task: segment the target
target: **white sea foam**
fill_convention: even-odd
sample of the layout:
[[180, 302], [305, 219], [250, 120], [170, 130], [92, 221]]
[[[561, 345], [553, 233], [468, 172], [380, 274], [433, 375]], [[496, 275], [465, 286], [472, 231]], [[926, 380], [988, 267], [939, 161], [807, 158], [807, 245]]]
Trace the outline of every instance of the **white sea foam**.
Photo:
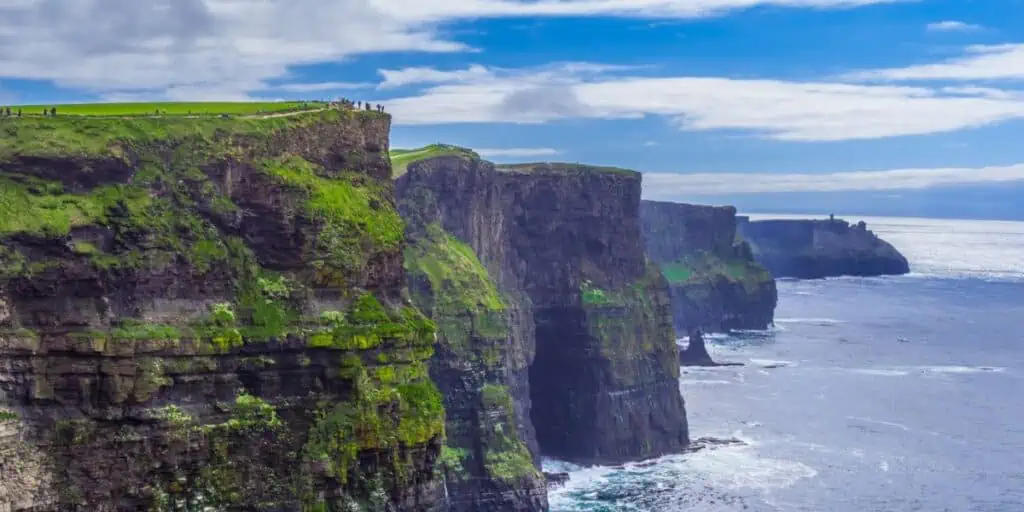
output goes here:
[[779, 360], [763, 359], [758, 359], [752, 358], [748, 360], [752, 365], [764, 368], [789, 367], [797, 366], [797, 363], [792, 361]]
[[846, 322], [840, 320], [827, 318], [778, 318], [773, 321], [777, 324], [801, 324], [825, 326], [842, 324]]
[[879, 368], [855, 368], [846, 370], [850, 372], [860, 374], [878, 376], [897, 377], [909, 375], [910, 372], [906, 370], [889, 369]]
[[730, 385], [734, 383], [733, 381], [721, 380], [715, 380], [707, 379], [709, 380], [699, 379], [680, 379], [680, 383], [686, 385], [714, 386], [725, 385]]
[[911, 431], [911, 428], [899, 423], [887, 421], [861, 417], [851, 416], [847, 416], [846, 418], [854, 421], [873, 424], [886, 426], [900, 429], [907, 432]]
[[943, 374], [963, 374], [986, 373], [1001, 373], [1006, 371], [1006, 368], [989, 366], [954, 366], [928, 366], [916, 367], [916, 369], [924, 373]]

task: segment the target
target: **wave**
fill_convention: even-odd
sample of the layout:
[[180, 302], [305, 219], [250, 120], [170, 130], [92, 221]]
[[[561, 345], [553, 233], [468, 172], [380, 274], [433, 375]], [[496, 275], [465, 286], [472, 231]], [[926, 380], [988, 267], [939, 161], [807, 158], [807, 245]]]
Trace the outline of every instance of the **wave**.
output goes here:
[[841, 320], [826, 318], [778, 318], [773, 321], [777, 324], [801, 324], [825, 326], [842, 324], [847, 322]]
[[564, 485], [549, 492], [550, 509], [556, 512], [578, 510], [637, 511], [675, 510], [728, 511], [746, 509], [765, 503], [762, 499], [774, 490], [789, 487], [804, 479], [813, 478], [818, 474], [815, 469], [796, 461], [763, 457], [758, 454], [757, 443], [736, 435], [731, 439], [711, 439], [696, 453], [670, 455], [651, 460], [611, 467], [603, 466], [584, 467], [552, 459], [543, 459], [544, 471], [569, 472], [569, 479]]
[[850, 372], [867, 375], [900, 377], [909, 375], [913, 373], [920, 374], [944, 375], [955, 374], [1000, 373], [1006, 372], [1006, 368], [1002, 367], [988, 366], [933, 365], [928, 366], [904, 366], [881, 368], [858, 368], [846, 369]]

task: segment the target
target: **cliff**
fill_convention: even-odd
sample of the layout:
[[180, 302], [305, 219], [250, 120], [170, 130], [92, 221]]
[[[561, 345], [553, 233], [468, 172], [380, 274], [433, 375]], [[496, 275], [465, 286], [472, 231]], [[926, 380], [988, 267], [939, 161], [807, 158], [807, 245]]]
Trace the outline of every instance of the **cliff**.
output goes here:
[[749, 221], [744, 218], [740, 224], [740, 233], [750, 244], [754, 257], [775, 276], [811, 279], [845, 275], [860, 276], [901, 275], [910, 272], [908, 261], [899, 251], [867, 229], [863, 222], [853, 225], [840, 219], [828, 220], [781, 220]]
[[444, 436], [442, 397], [427, 375], [436, 326], [405, 298], [403, 223], [396, 210], [387, 155], [388, 115], [326, 109], [279, 116], [117, 118], [67, 117], [0, 120], [0, 509], [7, 510], [320, 510], [389, 505], [404, 510], [440, 510], [444, 504], [443, 480], [436, 470]]
[[[452, 432], [485, 423], [480, 418], [515, 416], [516, 436], [536, 460], [539, 453], [582, 463], [616, 463], [678, 451], [688, 443], [684, 404], [678, 388], [677, 346], [673, 343], [667, 285], [655, 267], [645, 260], [639, 226], [640, 175], [630, 171], [550, 164], [496, 168], [465, 149], [406, 162], [407, 172], [396, 181], [401, 209], [410, 226], [425, 227], [413, 239], [447, 238], [452, 247], [461, 247], [462, 261], [478, 260], [485, 272], [464, 265], [456, 275], [492, 280], [497, 294], [489, 294], [492, 315], [480, 315], [479, 308], [460, 306], [455, 311], [475, 310], [469, 327], [434, 313], [443, 336], [470, 340], [478, 360], [438, 355], [434, 367], [466, 385], [462, 393], [448, 393], [450, 441], [459, 443]], [[479, 489], [465, 489], [467, 501], [487, 494], [497, 472], [486, 467], [488, 446], [465, 446], [474, 465], [467, 474]], [[520, 492], [528, 494], [542, 482], [522, 464]], [[507, 350], [487, 353], [487, 340], [507, 339]]]
[[664, 202], [642, 201], [640, 211], [641, 226], [649, 257], [659, 265], [669, 284], [671, 294], [674, 324], [678, 336], [688, 335], [693, 331], [718, 332], [736, 329], [765, 329], [771, 324], [778, 298], [775, 281], [769, 273], [753, 259], [749, 247], [737, 237], [736, 208], [703, 206]]

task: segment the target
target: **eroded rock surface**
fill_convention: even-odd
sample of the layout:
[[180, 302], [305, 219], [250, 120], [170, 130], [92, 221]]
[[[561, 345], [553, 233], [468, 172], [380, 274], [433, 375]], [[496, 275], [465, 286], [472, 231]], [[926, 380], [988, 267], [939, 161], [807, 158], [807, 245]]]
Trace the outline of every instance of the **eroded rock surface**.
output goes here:
[[643, 201], [641, 205], [641, 222], [648, 255], [658, 264], [668, 281], [671, 293], [674, 324], [678, 337], [686, 336], [693, 328], [707, 332], [719, 332], [737, 329], [766, 329], [772, 322], [778, 296], [775, 280], [753, 257], [747, 244], [737, 236], [736, 208], [693, 205], [678, 203]]

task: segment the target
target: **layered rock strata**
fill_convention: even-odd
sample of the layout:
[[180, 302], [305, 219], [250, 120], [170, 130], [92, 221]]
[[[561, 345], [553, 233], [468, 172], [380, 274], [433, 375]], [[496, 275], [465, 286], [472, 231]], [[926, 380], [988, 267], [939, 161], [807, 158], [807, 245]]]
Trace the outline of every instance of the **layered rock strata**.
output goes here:
[[641, 224], [648, 254], [660, 267], [668, 282], [671, 294], [674, 324], [678, 337], [686, 336], [694, 329], [705, 332], [720, 332], [737, 329], [765, 329], [772, 323], [778, 295], [774, 279], [753, 257], [749, 247], [737, 234], [738, 223], [735, 208], [693, 205], [667, 202], [643, 201], [641, 205]]

